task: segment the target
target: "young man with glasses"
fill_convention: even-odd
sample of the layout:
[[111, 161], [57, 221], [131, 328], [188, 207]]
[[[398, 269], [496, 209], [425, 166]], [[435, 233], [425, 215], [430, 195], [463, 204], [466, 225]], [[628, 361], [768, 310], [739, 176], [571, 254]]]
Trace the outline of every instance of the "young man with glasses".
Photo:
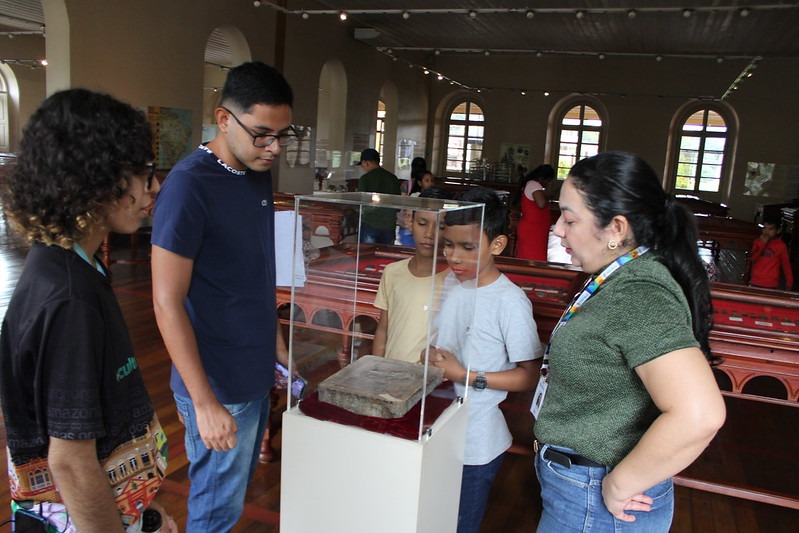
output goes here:
[[179, 162], [168, 175], [157, 198], [154, 212], [152, 265], [154, 305], [157, 322], [173, 364], [171, 386], [184, 428], [191, 485], [186, 530], [192, 533], [230, 531], [242, 513], [246, 491], [256, 466], [269, 410], [269, 392], [273, 385], [275, 358], [287, 365], [287, 351], [278, 326], [275, 293], [274, 214], [271, 169], [282, 150], [295, 139], [291, 125], [293, 97], [291, 88], [280, 73], [259, 61], [240, 65], [229, 72], [215, 116], [219, 131], [216, 137]]

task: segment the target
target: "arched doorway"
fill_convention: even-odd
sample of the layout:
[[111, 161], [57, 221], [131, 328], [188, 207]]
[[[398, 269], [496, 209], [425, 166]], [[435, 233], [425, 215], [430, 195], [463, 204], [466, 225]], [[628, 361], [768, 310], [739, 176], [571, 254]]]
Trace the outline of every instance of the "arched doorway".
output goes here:
[[346, 188], [345, 169], [349, 162], [345, 152], [345, 136], [347, 97], [347, 83], [346, 74], [343, 64], [338, 60], [333, 59], [326, 62], [321, 71], [319, 80], [315, 161], [316, 175], [324, 174], [329, 180], [331, 186], [338, 188]]
[[206, 44], [204, 60], [202, 143], [214, 138], [216, 134], [216, 126], [214, 116], [214, 110], [219, 103], [219, 97], [229, 69], [240, 64], [251, 60], [251, 53], [247, 42], [243, 34], [238, 28], [226, 25], [215, 28], [209, 36]]

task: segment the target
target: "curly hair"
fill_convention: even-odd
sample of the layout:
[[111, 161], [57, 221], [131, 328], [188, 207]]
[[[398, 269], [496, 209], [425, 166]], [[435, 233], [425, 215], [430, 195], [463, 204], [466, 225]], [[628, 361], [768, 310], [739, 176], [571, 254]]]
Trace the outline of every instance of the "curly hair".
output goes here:
[[107, 95], [83, 89], [71, 89], [55, 93], [46, 99], [30, 119], [24, 130], [16, 163], [2, 185], [2, 197], [5, 213], [13, 227], [30, 241], [54, 244], [67, 248], [80, 239], [96, 224], [103, 220], [109, 207], [125, 195], [131, 174], [143, 172], [153, 157], [151, 128], [144, 113]]

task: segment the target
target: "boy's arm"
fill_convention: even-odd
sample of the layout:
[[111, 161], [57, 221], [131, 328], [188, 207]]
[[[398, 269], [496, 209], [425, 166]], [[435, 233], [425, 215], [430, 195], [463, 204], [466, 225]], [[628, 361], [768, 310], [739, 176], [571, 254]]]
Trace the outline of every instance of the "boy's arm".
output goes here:
[[276, 360], [288, 369], [289, 363], [288, 349], [283, 334], [282, 327], [279, 316], [277, 319], [276, 340]]
[[[485, 375], [487, 384], [487, 388], [512, 392], [521, 392], [534, 390], [537, 383], [537, 378], [542, 359], [538, 359], [518, 362], [516, 368], [498, 372], [486, 372]], [[470, 386], [478, 373], [473, 369], [470, 376]]]
[[783, 273], [786, 283], [786, 290], [792, 290], [794, 282], [793, 274], [789, 255], [787, 249], [787, 247], [783, 247], [782, 252], [780, 255], [780, 260]]
[[372, 354], [378, 356], [385, 356], [385, 352], [387, 339], [388, 321], [388, 310], [386, 309], [381, 311], [380, 317], [374, 335], [372, 351]]
[[750, 260], [753, 264], [759, 259], [762, 253], [765, 249], [767, 242], [768, 241], [764, 242], [759, 236], [753, 243], [750, 252]]
[[[516, 368], [503, 371], [485, 373], [487, 388], [511, 392], [530, 391], [534, 389], [537, 382], [537, 376], [541, 363], [541, 359], [516, 362]], [[444, 377], [452, 381], [463, 383], [469, 386], [473, 385], [479, 369], [473, 369], [469, 375], [468, 383], [466, 383], [466, 370], [454, 354], [446, 350], [430, 346], [430, 363], [444, 370]]]

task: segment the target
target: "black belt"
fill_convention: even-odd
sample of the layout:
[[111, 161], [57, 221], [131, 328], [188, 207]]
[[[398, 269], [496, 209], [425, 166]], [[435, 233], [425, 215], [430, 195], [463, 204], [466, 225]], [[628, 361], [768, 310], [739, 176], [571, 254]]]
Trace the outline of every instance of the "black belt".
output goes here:
[[[578, 454], [565, 452], [556, 450], [551, 447], [547, 447], [542, 456], [545, 459], [556, 463], [566, 468], [570, 468], [574, 465], [589, 467], [604, 467], [604, 465], [593, 461]], [[537, 453], [543, 446], [536, 440], [534, 443], [534, 448]]]

